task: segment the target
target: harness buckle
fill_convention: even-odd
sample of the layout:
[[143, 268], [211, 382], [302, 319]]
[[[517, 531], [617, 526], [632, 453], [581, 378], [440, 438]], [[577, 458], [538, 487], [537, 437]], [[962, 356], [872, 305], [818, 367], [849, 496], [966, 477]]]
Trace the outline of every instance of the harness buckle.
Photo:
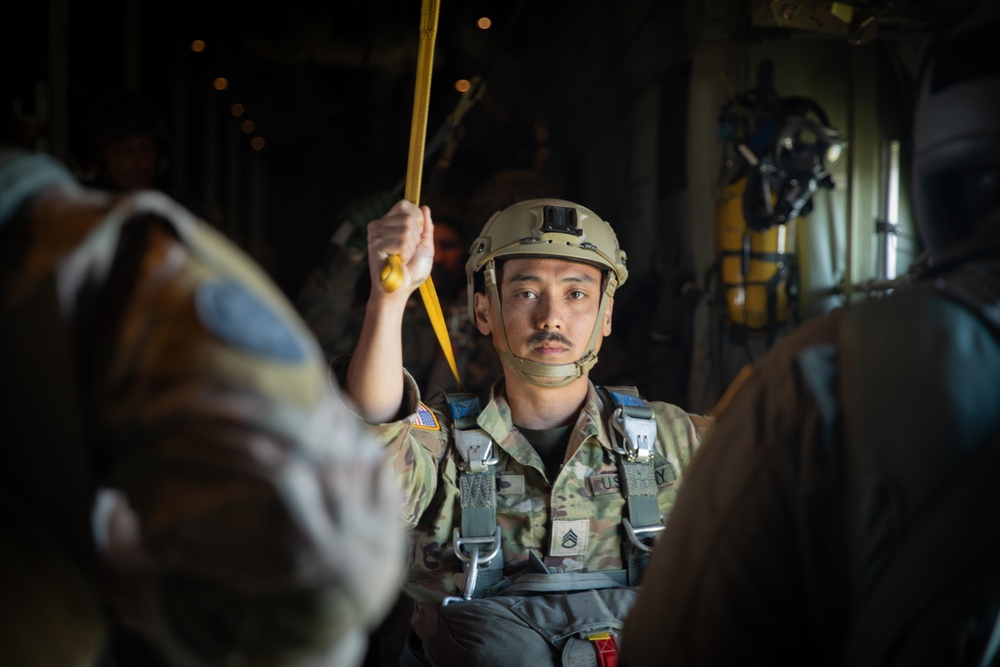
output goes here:
[[[464, 538], [460, 536], [459, 528], [454, 528], [454, 553], [464, 563], [463, 570], [468, 573], [462, 597], [446, 596], [442, 602], [442, 607], [452, 602], [472, 599], [478, 578], [479, 569], [489, 567], [493, 559], [499, 554], [501, 547], [501, 529], [498, 524], [494, 535], [490, 536]], [[480, 549], [484, 547], [488, 548], [492, 545], [492, 550], [487, 554], [481, 556]], [[463, 548], [467, 545], [470, 547], [470, 553], [466, 554]]]
[[622, 522], [629, 540], [636, 548], [645, 553], [652, 553], [653, 549], [652, 546], [643, 543], [641, 539], [647, 539], [650, 537], [655, 537], [666, 528], [661, 524], [637, 528], [633, 528], [630, 522], [627, 518], [623, 517]]
[[631, 461], [646, 462], [654, 453], [657, 431], [655, 420], [651, 419], [634, 417], [626, 413], [622, 407], [617, 407], [612, 414], [610, 422], [615, 431], [622, 437], [614, 443], [614, 450]]
[[488, 465], [495, 465], [499, 460], [492, 455], [493, 441], [482, 429], [455, 429], [454, 434], [455, 444], [469, 472], [476, 474], [485, 472]]

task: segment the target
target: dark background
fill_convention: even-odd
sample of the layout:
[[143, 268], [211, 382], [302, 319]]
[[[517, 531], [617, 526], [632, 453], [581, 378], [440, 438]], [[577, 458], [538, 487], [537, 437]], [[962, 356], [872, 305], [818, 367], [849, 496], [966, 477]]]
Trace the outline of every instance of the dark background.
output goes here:
[[[776, 57], [781, 93], [812, 95], [837, 116], [834, 123], [851, 141], [839, 178], [850, 186], [831, 194], [830, 247], [814, 253], [818, 268], [808, 286], [813, 294], [840, 295], [846, 280], [864, 278], [866, 267], [844, 276], [846, 210], [862, 221], [878, 174], [856, 167], [874, 162], [881, 139], [907, 137], [916, 61], [931, 31], [968, 0], [852, 0], [856, 18], [849, 27], [828, 19], [830, 3], [817, 0], [441, 0], [427, 128], [428, 143], [460, 101], [454, 82], [480, 76], [486, 91], [455, 132], [455, 152], [446, 166], [431, 154], [423, 172], [422, 204], [449, 198], [464, 203], [489, 176], [503, 170], [531, 170], [551, 186], [550, 194], [582, 203], [610, 219], [629, 254], [630, 280], [616, 296], [615, 348], [605, 345], [601, 365], [640, 385], [640, 374], [667, 376], [666, 388], [646, 395], [687, 405], [687, 364], [725, 365], [697, 358], [696, 344], [710, 334], [695, 329], [692, 305], [704, 295], [703, 274], [715, 255], [712, 236], [723, 145], [713, 131], [721, 104], [753, 84], [758, 58]], [[7, 3], [0, 14], [3, 137], [56, 154], [86, 179], [84, 164], [88, 111], [107, 91], [130, 90], [150, 99], [163, 115], [166, 152], [162, 188], [214, 224], [257, 260], [291, 299], [296, 297], [309, 271], [318, 264], [346, 209], [360, 198], [393, 189], [406, 178], [422, 2], [418, 0], [235, 2], [124, 0], [86, 3], [67, 0]], [[704, 391], [706, 407], [725, 384]], [[478, 230], [486, 219], [478, 212], [467, 224]], [[493, 20], [489, 31], [475, 26], [481, 15]], [[230, 82], [221, 92], [211, 85], [220, 75]], [[246, 108], [240, 119], [229, 112], [237, 101]], [[190, 50], [194, 39], [206, 41], [204, 53]], [[814, 313], [834, 298], [814, 298]], [[248, 134], [239, 125], [248, 118], [256, 127]], [[702, 368], [693, 377], [715, 376]]]
[[[135, 88], [162, 111], [171, 158], [164, 188], [238, 237], [253, 204], [222, 193], [233, 182], [242, 191], [255, 187], [252, 175], [228, 173], [257, 161], [266, 191], [263, 238], [251, 243], [246, 228], [239, 239], [273, 274], [285, 291], [293, 293], [336, 225], [337, 212], [360, 195], [390, 189], [406, 177], [421, 7], [419, 0], [380, 0], [358, 3], [293, 0], [275, 3], [195, 2], [37, 2], [9, 8], [13, 20], [4, 20], [5, 76], [8, 96], [13, 91], [30, 114], [44, 105], [35, 99], [34, 87], [39, 80], [51, 80], [52, 61], [66, 54], [68, 161], [78, 164], [85, 147], [87, 109], [107, 91]], [[424, 194], [432, 188], [462, 199], [496, 169], [533, 167], [551, 131], [549, 125], [568, 122], [578, 101], [567, 93], [552, 65], [563, 38], [564, 12], [581, 10], [563, 2], [444, 1], [440, 8], [427, 129], [427, 141], [443, 126], [460, 98], [453, 82], [479, 75], [487, 82], [485, 95], [470, 111], [460, 129], [460, 146], [446, 172], [434, 172], [433, 161], [424, 169]], [[232, 141], [229, 136], [245, 118], [254, 121], [256, 131]], [[227, 112], [232, 103], [241, 102], [247, 111], [239, 120]], [[226, 76], [230, 86], [222, 92], [211, 89], [214, 77]], [[478, 16], [489, 16], [494, 24], [488, 31], [475, 28]], [[265, 140], [264, 150], [252, 151], [249, 141], [256, 136]], [[202, 54], [189, 50], [194, 38], [207, 42]], [[216, 155], [205, 157], [209, 142], [220, 144]], [[225, 210], [233, 201], [241, 202], [243, 211]], [[589, 85], [596, 85], [602, 73], [594, 70]], [[571, 91], [578, 99], [587, 92]]]
[[[49, 119], [68, 135], [44, 147], [73, 163], [81, 154], [87, 106], [107, 90], [134, 89], [162, 110], [171, 153], [165, 188], [225, 230], [267, 268], [285, 291], [293, 295], [338, 222], [338, 212], [362, 194], [390, 189], [406, 176], [421, 6], [420, 0], [374, 0], [367, 2], [288, 0], [272, 3], [117, 0], [95, 3], [54, 1], [9, 4], [2, 19], [5, 104], [14, 96], [32, 114], [38, 80], [52, 85]], [[432, 161], [425, 169], [423, 195], [442, 193], [464, 200], [489, 175], [500, 169], [536, 168], [552, 182], [558, 195], [596, 204], [593, 186], [584, 193], [588, 143], [603, 140], [594, 130], [621, 124], [640, 91], [654, 84], [662, 88], [659, 186], [663, 192], [683, 189], [690, 60], [704, 25], [710, 20], [736, 44], [787, 38], [793, 31], [770, 22], [769, 0], [595, 2], [591, 0], [443, 0], [440, 6], [427, 133], [430, 140], [460, 99], [453, 82], [480, 76], [487, 90], [460, 127], [458, 148], [447, 170], [436, 171]], [[878, 17], [883, 38], [902, 28], [932, 26], [952, 3], [945, 0], [859, 0], [853, 3]], [[239, 120], [227, 112], [234, 101], [244, 104], [247, 113]], [[229, 80], [228, 90], [213, 91], [212, 80], [221, 75]], [[244, 136], [238, 128], [245, 118], [255, 122], [255, 132]], [[805, 15], [825, 3], [794, 2]], [[480, 15], [492, 18], [489, 31], [474, 26]], [[256, 136], [265, 140], [264, 150], [252, 151], [249, 141]], [[193, 39], [206, 40], [204, 53], [189, 50]]]

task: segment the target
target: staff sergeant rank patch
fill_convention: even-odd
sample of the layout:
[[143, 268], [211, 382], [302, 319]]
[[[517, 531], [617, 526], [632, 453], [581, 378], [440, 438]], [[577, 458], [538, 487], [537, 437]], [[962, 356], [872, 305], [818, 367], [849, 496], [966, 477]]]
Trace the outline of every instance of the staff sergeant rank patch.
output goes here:
[[440, 426], [436, 417], [432, 411], [421, 401], [418, 405], [416, 414], [413, 423], [414, 427], [430, 430], [440, 430]]
[[553, 520], [552, 525], [551, 541], [549, 551], [550, 555], [559, 557], [582, 555], [586, 554], [587, 543], [589, 536], [589, 522], [586, 518], [578, 520]]

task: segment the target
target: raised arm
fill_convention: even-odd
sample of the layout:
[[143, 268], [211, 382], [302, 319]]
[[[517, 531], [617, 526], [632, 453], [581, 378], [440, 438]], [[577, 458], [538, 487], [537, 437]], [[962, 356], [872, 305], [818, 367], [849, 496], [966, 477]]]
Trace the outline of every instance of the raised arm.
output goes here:
[[[364, 419], [371, 423], [390, 421], [398, 415], [403, 397], [402, 320], [409, 297], [430, 274], [434, 255], [433, 226], [429, 209], [401, 199], [385, 216], [370, 223], [368, 229], [368, 254], [372, 285], [359, 342], [349, 364], [346, 388]], [[402, 284], [397, 290], [388, 293], [381, 285], [379, 276], [389, 254], [399, 256], [404, 268]]]

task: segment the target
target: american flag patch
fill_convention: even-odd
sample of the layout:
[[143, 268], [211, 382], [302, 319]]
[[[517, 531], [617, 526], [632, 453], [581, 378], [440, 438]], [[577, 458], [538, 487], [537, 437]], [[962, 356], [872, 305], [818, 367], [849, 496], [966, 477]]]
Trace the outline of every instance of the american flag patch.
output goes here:
[[440, 426], [436, 417], [433, 413], [424, 403], [419, 402], [415, 418], [413, 423], [415, 428], [422, 428], [432, 430], [440, 430]]

